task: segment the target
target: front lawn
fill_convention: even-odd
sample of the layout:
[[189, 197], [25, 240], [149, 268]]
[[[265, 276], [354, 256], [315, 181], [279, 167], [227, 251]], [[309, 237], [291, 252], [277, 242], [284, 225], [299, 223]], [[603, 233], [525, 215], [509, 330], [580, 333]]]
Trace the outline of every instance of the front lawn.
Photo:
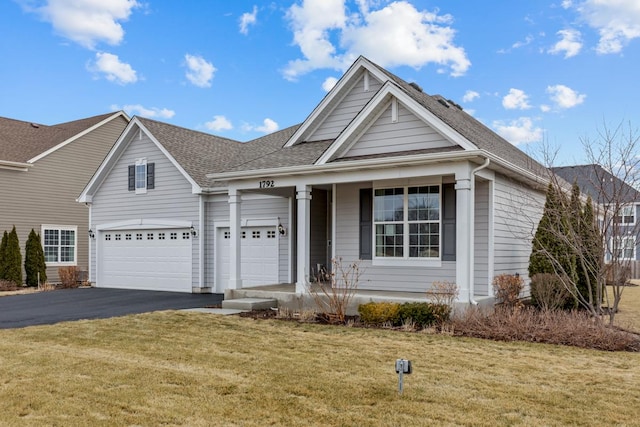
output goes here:
[[[283, 425], [291, 426], [532, 425], [633, 425], [640, 416], [640, 368], [639, 353], [612, 353], [557, 346], [497, 342], [435, 335], [319, 325], [182, 312], [164, 312], [104, 320], [86, 321], [0, 331], [0, 425], [235, 425], [250, 426]], [[394, 361], [402, 357], [412, 360], [414, 373], [405, 378], [405, 393], [398, 395]]]

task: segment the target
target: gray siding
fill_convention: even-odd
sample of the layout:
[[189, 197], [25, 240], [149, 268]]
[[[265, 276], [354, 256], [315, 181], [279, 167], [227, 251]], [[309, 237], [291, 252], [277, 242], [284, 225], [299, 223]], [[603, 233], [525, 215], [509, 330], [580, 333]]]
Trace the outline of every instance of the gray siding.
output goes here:
[[330, 233], [327, 227], [329, 203], [327, 198], [331, 194], [325, 190], [319, 189], [313, 189], [312, 194], [310, 220], [310, 267], [313, 273], [318, 274], [317, 267], [318, 263], [329, 269], [328, 241]]
[[[137, 133], [93, 197], [92, 216], [92, 225], [96, 225], [134, 219], [157, 219], [191, 221], [196, 229], [200, 229], [199, 220], [199, 196], [192, 194], [192, 187], [189, 182], [145, 134], [138, 140]], [[137, 194], [133, 191], [128, 191], [128, 166], [134, 164], [138, 158], [146, 158], [148, 163], [155, 162], [155, 188], [144, 194]], [[193, 286], [198, 286], [199, 281], [198, 268], [198, 237], [192, 240], [192, 255], [193, 263], [192, 282]], [[92, 280], [95, 280], [95, 244], [92, 244]]]
[[343, 157], [348, 157], [395, 152], [436, 148], [453, 146], [450, 142], [400, 104], [398, 104], [398, 122], [392, 122], [391, 103], [382, 114], [350, 150]]
[[[207, 234], [205, 274], [207, 285], [213, 287], [216, 275], [214, 270], [215, 260], [215, 231], [216, 223], [223, 222], [228, 223], [230, 210], [227, 196], [211, 196], [206, 203], [206, 223]], [[252, 198], [248, 200], [243, 200], [241, 206], [241, 213], [242, 219], [265, 219], [274, 220], [278, 219], [285, 228], [289, 229], [289, 210], [290, 198], [274, 197], [266, 196], [260, 199]], [[278, 274], [280, 283], [285, 283], [289, 281], [289, 245], [291, 233], [289, 232], [285, 237], [279, 237], [279, 261]]]
[[489, 295], [489, 240], [489, 182], [485, 181], [481, 181], [477, 179], [476, 182], [475, 195], [474, 252], [474, 293], [477, 295]]
[[503, 176], [496, 174], [494, 193], [495, 204], [494, 209], [494, 224], [495, 230], [494, 251], [494, 275], [520, 273], [528, 287], [528, 266], [531, 249], [531, 240], [541, 216], [545, 197], [543, 193], [534, 191]]
[[[125, 127], [128, 122], [122, 117], [117, 117], [104, 125], [37, 161], [28, 172], [23, 172], [0, 169], [0, 234], [5, 230], [10, 231], [13, 225], [16, 226], [24, 261], [24, 249], [29, 232], [33, 228], [37, 233], [41, 233], [41, 225], [77, 226], [77, 267], [85, 271], [88, 267], [88, 234], [89, 208], [75, 201]], [[57, 267], [48, 267], [47, 274], [49, 282], [54, 283], [59, 281]]]
[[369, 76], [369, 91], [364, 91], [364, 78], [360, 78], [347, 95], [341, 100], [333, 111], [325, 118], [317, 129], [312, 133], [308, 139], [310, 141], [318, 141], [322, 140], [335, 139], [362, 109], [367, 102], [374, 96], [381, 86], [381, 83], [372, 76]]
[[[359, 285], [359, 289], [368, 290], [389, 290], [405, 292], [425, 292], [433, 281], [448, 281], [455, 282], [455, 261], [443, 261], [441, 267], [437, 268], [430, 267], [382, 266], [373, 266], [371, 261], [364, 260], [359, 263], [362, 274]], [[337, 185], [337, 213], [335, 250], [337, 258], [342, 258], [344, 264], [352, 262], [359, 259], [359, 188], [371, 188], [371, 183]]]

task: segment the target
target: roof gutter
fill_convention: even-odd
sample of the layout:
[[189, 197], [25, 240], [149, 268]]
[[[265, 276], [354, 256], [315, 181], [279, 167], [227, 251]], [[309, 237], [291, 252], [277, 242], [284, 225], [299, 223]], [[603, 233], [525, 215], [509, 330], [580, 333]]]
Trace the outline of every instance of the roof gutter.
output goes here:
[[5, 169], [23, 171], [28, 171], [29, 168], [33, 166], [34, 165], [30, 163], [16, 162], [1, 160], [0, 161], [0, 169]]

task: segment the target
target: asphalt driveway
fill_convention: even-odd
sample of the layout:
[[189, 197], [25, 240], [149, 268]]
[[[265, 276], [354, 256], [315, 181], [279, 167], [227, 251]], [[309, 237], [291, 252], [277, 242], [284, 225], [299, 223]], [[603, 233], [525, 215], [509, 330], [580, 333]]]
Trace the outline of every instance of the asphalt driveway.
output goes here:
[[194, 308], [217, 305], [223, 300], [223, 294], [199, 294], [96, 288], [79, 288], [12, 296], [0, 297], [0, 329], [16, 328], [34, 325], [52, 324], [64, 321], [105, 318], [163, 310]]

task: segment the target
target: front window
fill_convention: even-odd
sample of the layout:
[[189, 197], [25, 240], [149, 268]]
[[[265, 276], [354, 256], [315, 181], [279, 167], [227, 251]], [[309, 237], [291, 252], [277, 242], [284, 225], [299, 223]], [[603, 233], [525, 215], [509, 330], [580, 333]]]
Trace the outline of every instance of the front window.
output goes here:
[[147, 164], [146, 159], [141, 159], [136, 161], [135, 168], [135, 189], [136, 193], [146, 193], [147, 187]]
[[440, 258], [440, 186], [430, 186], [402, 187], [394, 188], [376, 189], [374, 193], [375, 256], [383, 258], [401, 258], [406, 259], [429, 258]]
[[43, 226], [42, 229], [44, 254], [47, 265], [76, 265], [77, 231], [77, 227], [69, 227]]

